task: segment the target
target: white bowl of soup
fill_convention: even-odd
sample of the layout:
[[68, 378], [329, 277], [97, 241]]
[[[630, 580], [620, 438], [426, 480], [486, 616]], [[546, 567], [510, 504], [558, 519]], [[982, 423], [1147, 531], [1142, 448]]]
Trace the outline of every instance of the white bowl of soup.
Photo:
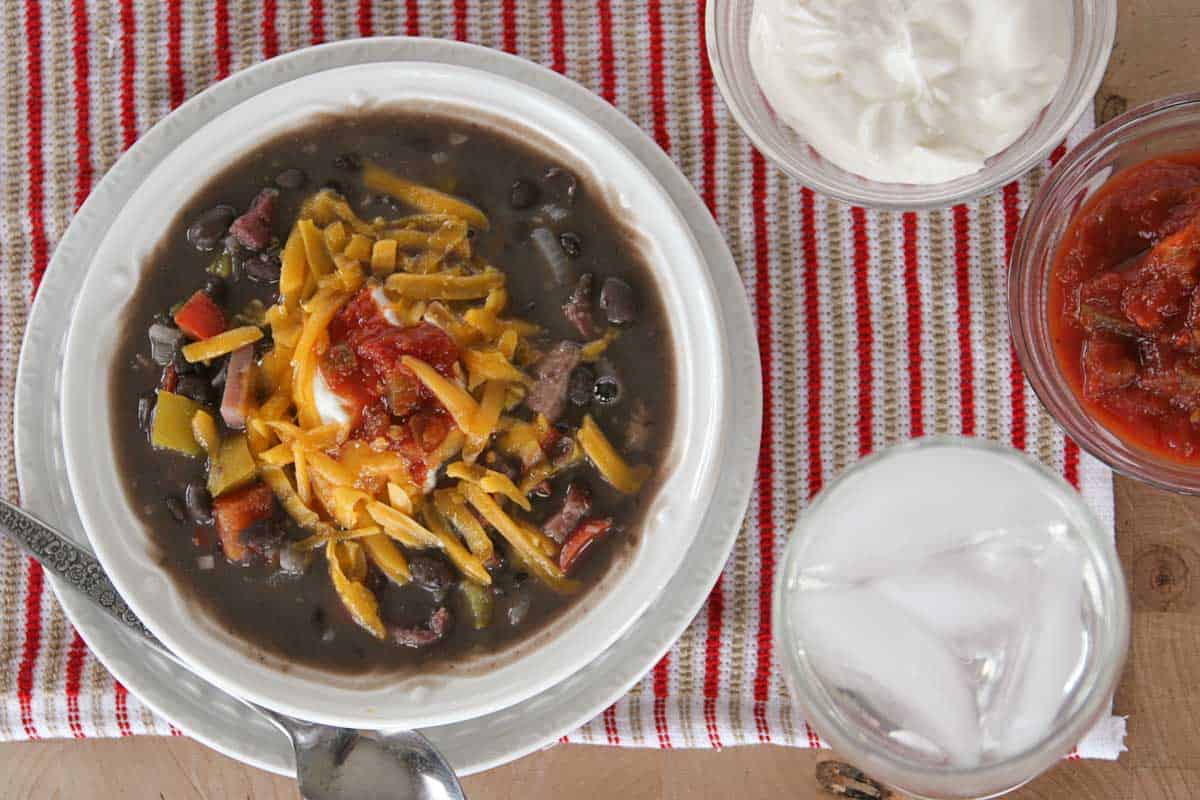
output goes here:
[[68, 333], [62, 399], [65, 448], [73, 493], [93, 547], [120, 592], [150, 629], [197, 674], [227, 691], [298, 718], [354, 728], [422, 727], [470, 719], [520, 702], [579, 670], [630, 628], [673, 576], [702, 522], [718, 473], [730, 367], [706, 265], [682, 217], [650, 174], [613, 137], [551, 96], [487, 73], [440, 64], [382, 63], [331, 70], [278, 86], [217, 117], [162, 161], [123, 209], [95, 255]]

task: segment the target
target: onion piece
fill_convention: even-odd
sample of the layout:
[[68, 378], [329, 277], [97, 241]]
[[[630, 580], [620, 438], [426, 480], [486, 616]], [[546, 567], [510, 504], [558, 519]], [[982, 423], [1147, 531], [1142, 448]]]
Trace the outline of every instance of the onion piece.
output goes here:
[[182, 331], [177, 328], [159, 323], [153, 323], [148, 330], [151, 347], [151, 356], [154, 362], [160, 366], [165, 366], [171, 363], [178, 349], [183, 337]]
[[196, 566], [198, 570], [207, 571], [214, 569], [215, 565], [214, 555], [207, 554], [196, 557]]
[[549, 267], [556, 282], [561, 285], [568, 283], [571, 273], [571, 269], [566, 255], [559, 244], [556, 236], [548, 228], [540, 227], [532, 230], [530, 236], [535, 246]]
[[255, 364], [254, 359], [254, 345], [247, 344], [230, 354], [226, 374], [226, 381], [221, 406], [221, 415], [226, 425], [234, 429], [244, 429], [246, 418], [251, 409], [254, 392], [253, 368]]

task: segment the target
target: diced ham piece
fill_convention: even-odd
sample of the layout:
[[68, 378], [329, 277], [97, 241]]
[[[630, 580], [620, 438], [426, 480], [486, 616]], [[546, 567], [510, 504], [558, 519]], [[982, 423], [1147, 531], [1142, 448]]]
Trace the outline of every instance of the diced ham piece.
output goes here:
[[593, 303], [593, 277], [591, 273], [585, 273], [580, 278], [562, 309], [564, 316], [584, 339], [593, 339], [599, 336], [601, 332], [594, 319], [592, 307]]
[[230, 232], [239, 244], [251, 250], [260, 251], [264, 249], [270, 244], [272, 237], [272, 229], [279, 191], [273, 188], [265, 188], [256, 195], [247, 211], [235, 220], [230, 227]]
[[545, 416], [551, 422], [556, 421], [565, 409], [570, 374], [581, 361], [580, 345], [570, 341], [562, 341], [539, 361], [536, 370], [536, 381], [527, 394], [526, 403], [530, 409]]
[[428, 627], [393, 627], [389, 632], [392, 638], [397, 644], [416, 649], [422, 648], [436, 643], [445, 637], [449, 630], [452, 621], [452, 617], [447, 607], [439, 607], [432, 615], [428, 623]]
[[575, 529], [583, 518], [589, 513], [592, 503], [590, 490], [584, 485], [577, 481], [572, 481], [568, 486], [564, 496], [561, 508], [544, 523], [542, 529], [545, 534], [557, 543], [562, 544]]
[[242, 347], [232, 353], [229, 357], [221, 406], [221, 415], [226, 425], [234, 429], [244, 429], [247, 416], [251, 410], [255, 399], [254, 363], [254, 346], [250, 344]]

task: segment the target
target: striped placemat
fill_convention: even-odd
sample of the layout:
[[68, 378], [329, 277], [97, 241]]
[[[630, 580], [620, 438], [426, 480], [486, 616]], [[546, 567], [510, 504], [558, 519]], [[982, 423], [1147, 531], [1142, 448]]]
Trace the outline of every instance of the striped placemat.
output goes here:
[[[755, 313], [765, 385], [764, 426], [756, 491], [736, 549], [704, 609], [672, 650], [630, 694], [565, 740], [651, 747], [716, 747], [759, 741], [816, 747], [821, 741], [789, 704], [771, 634], [770, 587], [787, 532], [806, 501], [845, 466], [888, 443], [938, 431], [984, 436], [1026, 449], [1066, 475], [1107, 522], [1112, 520], [1111, 475], [1064, 437], [1030, 392], [1008, 342], [1004, 267], [1021, 212], [1044, 175], [1045, 166], [993, 196], [946, 211], [912, 214], [873, 213], [822, 198], [784, 177], [747, 144], [717, 95], [704, 51], [703, 0], [488, 0], [286, 3], [275, 0], [139, 3], [129, 0], [28, 0], [9, 4], [0, 19], [3, 106], [0, 239], [0, 476], [6, 496], [18, 498], [12, 451], [12, 390], [23, 324], [52, 250], [96, 180], [138, 136], [189, 96], [233, 72], [283, 52], [338, 38], [402, 34], [455, 38], [514, 52], [565, 73], [613, 103], [651, 134], [696, 186], [730, 242]], [[66, 621], [39, 568], [0, 543], [0, 740], [177, 733], [105, 673]], [[1123, 748], [1124, 720], [1109, 716], [1081, 743], [1076, 756], [1114, 758]]]

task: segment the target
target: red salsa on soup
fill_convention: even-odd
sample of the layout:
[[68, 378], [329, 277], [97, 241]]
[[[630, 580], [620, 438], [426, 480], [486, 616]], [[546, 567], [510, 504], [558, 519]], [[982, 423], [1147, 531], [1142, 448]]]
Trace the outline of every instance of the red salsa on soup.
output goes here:
[[1151, 160], [1118, 173], [1090, 198], [1072, 222], [1056, 256], [1050, 285], [1049, 326], [1060, 366], [1087, 412], [1127, 443], [1180, 462], [1200, 462], [1200, 152]]

